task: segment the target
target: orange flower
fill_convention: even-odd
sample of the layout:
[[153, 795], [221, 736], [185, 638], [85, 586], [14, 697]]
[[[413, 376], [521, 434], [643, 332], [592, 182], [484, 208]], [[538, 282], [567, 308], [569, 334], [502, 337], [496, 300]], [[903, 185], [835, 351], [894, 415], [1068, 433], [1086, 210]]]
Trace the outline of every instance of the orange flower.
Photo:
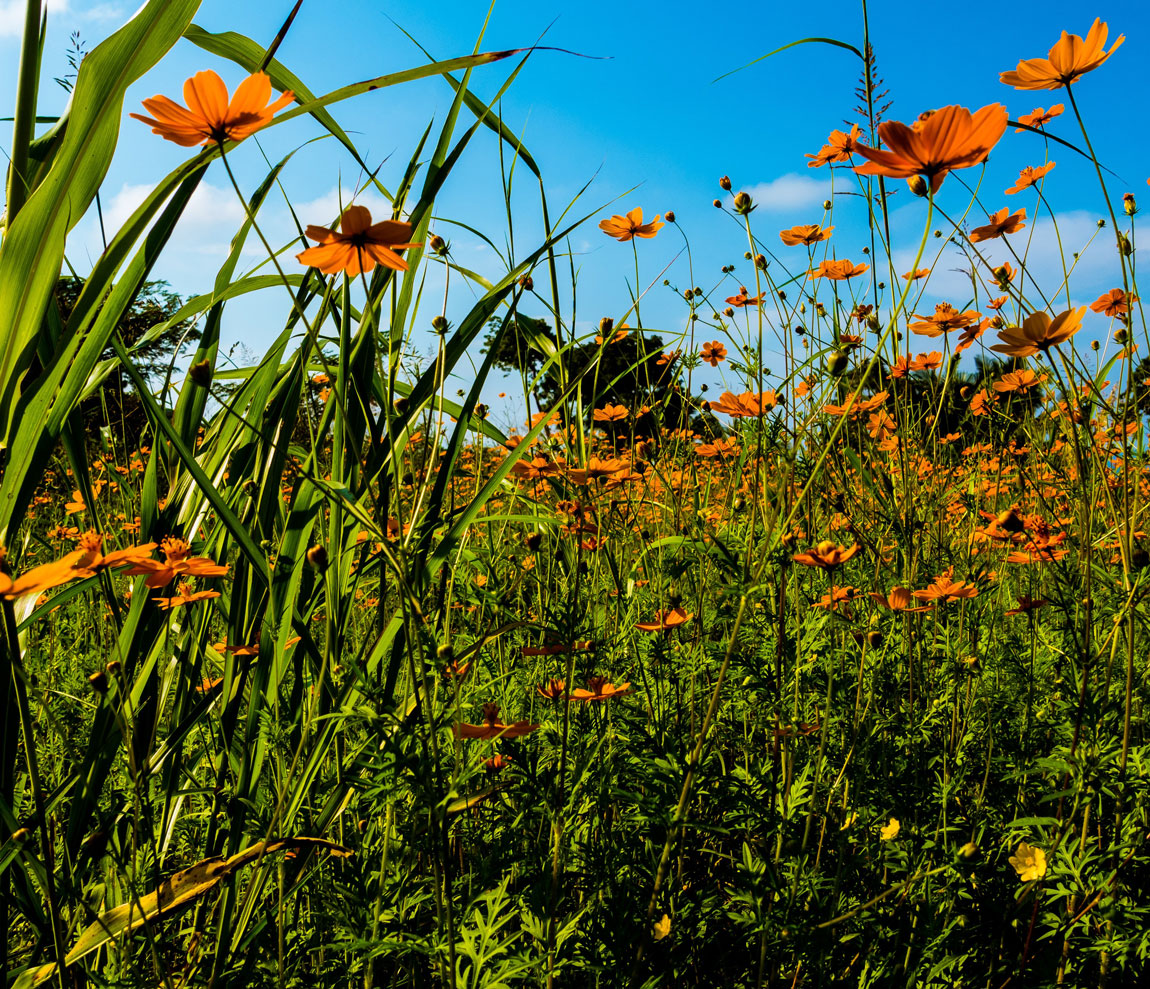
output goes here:
[[869, 265], [865, 264], [856, 265], [849, 260], [825, 260], [821, 261], [818, 268], [808, 273], [808, 281], [823, 277], [833, 280], [846, 280], [863, 273], [869, 269]]
[[566, 684], [564, 679], [551, 678], [545, 685], [538, 686], [536, 689], [537, 694], [542, 697], [549, 700], [557, 700], [562, 697], [566, 689]]
[[865, 164], [854, 168], [860, 174], [905, 178], [920, 174], [930, 181], [931, 192], [936, 192], [949, 170], [968, 167], [983, 162], [1005, 132], [1008, 116], [1006, 109], [1000, 104], [991, 104], [972, 114], [963, 106], [948, 106], [937, 110], [915, 128], [892, 120], [878, 125], [879, 136], [887, 146], [887, 151], [860, 145], [856, 151], [869, 161]]
[[603, 408], [594, 410], [593, 415], [593, 420], [599, 422], [608, 422], [625, 421], [629, 415], [628, 409], [625, 406], [608, 403]]
[[622, 242], [628, 241], [637, 236], [643, 238], [652, 238], [664, 224], [660, 219], [660, 215], [656, 215], [655, 219], [647, 224], [643, 224], [643, 213], [641, 207], [636, 207], [624, 216], [614, 215], [608, 219], [600, 221], [599, 226], [604, 232]]
[[797, 554], [793, 557], [794, 562], [809, 566], [817, 566], [827, 570], [831, 570], [850, 560], [861, 551], [861, 545], [856, 543], [849, 547], [840, 546], [829, 540], [820, 541], [813, 549]]
[[836, 610], [839, 603], [848, 603], [854, 599], [859, 592], [857, 588], [849, 585], [840, 587], [835, 585], [825, 594], [813, 606], [828, 610]]
[[1005, 194], [1017, 194], [1025, 189], [1036, 185], [1038, 181], [1055, 167], [1056, 162], [1050, 161], [1044, 165], [1036, 167], [1028, 166], [1022, 169], [1015, 185], [1005, 190]]
[[636, 623], [635, 628], [644, 631], [651, 632], [668, 631], [689, 621], [694, 617], [692, 613], [688, 613], [681, 606], [671, 609], [657, 612], [654, 618], [649, 621]]
[[911, 600], [911, 591], [906, 587], [899, 585], [892, 588], [887, 596], [876, 592], [871, 593], [872, 600], [881, 607], [894, 611], [907, 610]]
[[727, 353], [725, 346], [719, 341], [712, 341], [712, 342], [704, 344], [700, 353], [700, 358], [708, 363], [713, 367], [717, 367], [720, 362], [726, 359]]
[[996, 392], [1003, 394], [1015, 391], [1026, 392], [1042, 384], [1044, 378], [1037, 377], [1031, 369], [1024, 369], [1019, 371], [1011, 372], [1004, 374], [1002, 379], [994, 383], [993, 387]]
[[823, 146], [816, 155], [807, 154], [804, 156], [812, 159], [807, 167], [820, 167], [826, 164], [847, 162], [859, 147], [858, 140], [861, 135], [861, 130], [858, 124], [854, 124], [848, 134], [838, 130], [832, 130], [828, 138], [828, 143]]
[[609, 682], [605, 676], [588, 676], [587, 681], [587, 688], [577, 688], [570, 693], [570, 699], [585, 702], [600, 702], [629, 693], [632, 689], [629, 681], [617, 686]]
[[412, 224], [404, 221], [386, 220], [372, 225], [370, 212], [366, 207], [354, 205], [345, 208], [340, 221], [340, 232], [325, 227], [309, 225], [306, 231], [308, 237], [319, 242], [317, 246], [309, 248], [297, 255], [297, 260], [306, 265], [316, 267], [325, 275], [343, 271], [350, 277], [369, 272], [378, 264], [399, 271], [408, 271], [408, 264], [398, 255], [398, 251], [423, 245], [409, 242], [413, 229]]
[[741, 417], [758, 417], [760, 413], [774, 408], [778, 403], [778, 398], [773, 389], [757, 395], [750, 391], [737, 396], [727, 392], [723, 392], [718, 403], [711, 402], [709, 407], [711, 411], [720, 412], [736, 418]]
[[7, 574], [0, 573], [0, 600], [13, 601], [31, 594], [38, 594], [67, 582], [77, 576], [73, 568], [74, 552], [61, 559], [32, 568], [14, 579]]
[[910, 365], [910, 370], [933, 370], [941, 368], [943, 356], [941, 352], [933, 351], [928, 354], [918, 354]]
[[896, 379], [905, 377], [911, 369], [910, 364], [910, 357], [907, 355], [901, 355], [889, 368], [889, 376]]
[[456, 738], [465, 739], [492, 739], [498, 737], [512, 739], [528, 734], [539, 728], [539, 724], [533, 724], [526, 721], [505, 724], [500, 721], [499, 706], [493, 703], [483, 704], [484, 724], [476, 725], [461, 722], [453, 725], [453, 732]]
[[761, 304], [762, 300], [762, 296], [750, 297], [746, 286], [740, 286], [739, 294], [731, 297], [727, 297], [725, 301], [730, 305], [737, 307], [756, 306]]
[[103, 536], [89, 529], [79, 537], [73, 565], [77, 576], [87, 577], [99, 571], [130, 563], [135, 564], [144, 559], [157, 547], [155, 543], [142, 544], [106, 554], [102, 553]]
[[1040, 352], [1046, 353], [1050, 347], [1063, 343], [1079, 330], [1086, 308], [1082, 307], [1076, 310], [1067, 310], [1052, 319], [1047, 313], [1041, 311], [1033, 313], [1025, 319], [1021, 327], [1004, 327], [999, 333], [1001, 343], [992, 345], [992, 350], [1015, 357], [1028, 357]]
[[956, 600], [969, 599], [977, 596], [978, 591], [975, 586], [964, 581], [954, 581], [948, 573], [937, 577], [925, 590], [915, 591], [913, 596], [917, 599], [945, 603]]
[[[1031, 113], [1018, 117], [1018, 123], [1029, 127], [1040, 128], [1055, 117], [1062, 114], [1064, 110], [1064, 104], [1059, 103], [1052, 106], [1047, 110], [1037, 106]], [[1017, 127], [1016, 133], [1022, 132], [1026, 127]]]
[[178, 584], [176, 595], [168, 597], [157, 597], [153, 599], [161, 610], [170, 610], [177, 607], [186, 606], [199, 601], [219, 597], [221, 592], [210, 590], [191, 591], [185, 583]]
[[1097, 313], [1103, 313], [1110, 317], [1125, 315], [1129, 312], [1130, 303], [1138, 301], [1139, 296], [1133, 295], [1128, 298], [1123, 288], [1115, 288], [1100, 296], [1095, 302], [1090, 305], [1090, 309]]
[[189, 557], [190, 547], [186, 541], [171, 536], [161, 541], [161, 549], [165, 554], [165, 560], [141, 559], [133, 562], [133, 567], [126, 572], [130, 575], [149, 574], [144, 583], [150, 587], [163, 587], [178, 575], [187, 575], [207, 577], [224, 576], [228, 571], [228, 566], [222, 566], [205, 557]]
[[988, 319], [983, 319], [979, 324], [966, 327], [961, 334], [955, 347], [955, 353], [960, 353], [972, 346], [973, 342], [981, 337], [990, 326], [992, 322]]
[[944, 302], [936, 305], [934, 314], [928, 317], [915, 314], [915, 318], [921, 321], [910, 324], [909, 329], [914, 333], [934, 338], [957, 329], [963, 329], [979, 319], [981, 314], [975, 310], [969, 310], [961, 313], [948, 303]]
[[161, 94], [143, 101], [143, 106], [153, 117], [132, 113], [131, 117], [151, 126], [153, 132], [184, 147], [221, 143], [226, 140], [241, 141], [271, 121], [273, 114], [288, 105], [294, 98], [292, 91], [285, 92], [274, 103], [268, 104], [271, 94], [270, 78], [262, 72], [251, 75], [240, 84], [230, 102], [225, 84], [214, 71], [208, 70], [197, 73], [183, 84], [187, 109]]
[[1024, 207], [1012, 214], [1009, 213], [1009, 206], [990, 215], [988, 225], [975, 228], [970, 232], [969, 239], [973, 243], [996, 238], [1005, 234], [1011, 234], [1025, 227], [1026, 212]]
[[1121, 34], [1108, 51], [1103, 51], [1108, 33], [1108, 26], [1097, 17], [1085, 38], [1063, 31], [1060, 39], [1050, 50], [1047, 58], [1021, 60], [1014, 71], [1003, 72], [999, 77], [1002, 83], [1024, 90], [1057, 89], [1071, 84], [1082, 75], [1102, 65], [1125, 40]]
[[807, 225], [800, 225], [778, 232], [783, 244], [787, 246], [810, 245], [823, 241], [829, 238], [834, 227], [821, 228], [817, 223]]
[[929, 268], [923, 268], [905, 273], [901, 277], [905, 280], [911, 281], [925, 278], [930, 275], [931, 269]]

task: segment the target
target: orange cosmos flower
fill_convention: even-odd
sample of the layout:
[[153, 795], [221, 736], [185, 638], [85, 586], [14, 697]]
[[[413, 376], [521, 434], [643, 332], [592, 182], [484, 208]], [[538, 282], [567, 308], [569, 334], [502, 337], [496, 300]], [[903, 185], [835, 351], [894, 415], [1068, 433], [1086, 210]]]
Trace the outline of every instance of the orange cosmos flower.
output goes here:
[[134, 564], [147, 557], [156, 547], [155, 543], [143, 544], [105, 554], [102, 551], [103, 536], [91, 529], [79, 536], [76, 552], [71, 554], [74, 559], [73, 565], [77, 576], [86, 577], [105, 569], [128, 564]]
[[1082, 307], [1075, 310], [1067, 310], [1052, 319], [1047, 313], [1041, 311], [1033, 313], [1025, 319], [1021, 327], [1004, 327], [999, 333], [1001, 343], [992, 345], [991, 350], [1015, 357], [1028, 357], [1040, 352], [1046, 353], [1050, 347], [1063, 343], [1079, 330], [1086, 308]]
[[910, 370], [934, 370], [941, 367], [943, 356], [941, 352], [933, 351], [928, 354], [918, 354], [910, 365]]
[[1060, 39], [1050, 50], [1047, 58], [1021, 60], [1015, 70], [1001, 73], [1000, 81], [1021, 90], [1057, 89], [1071, 84], [1082, 75], [1102, 65], [1124, 41], [1124, 35], [1120, 35], [1108, 51], [1104, 51], [1108, 33], [1108, 26], [1097, 17], [1085, 38], [1063, 31]]
[[928, 277], [932, 269], [928, 268], [923, 268], [904, 273], [901, 277], [905, 280], [911, 281], [918, 280]]
[[593, 421], [606, 422], [625, 421], [629, 415], [629, 410], [624, 406], [607, 403], [604, 408], [594, 410], [593, 415]]
[[889, 376], [896, 379], [905, 377], [910, 372], [910, 358], [907, 354], [898, 358], [896, 362], [889, 367]]
[[605, 676], [588, 676], [587, 681], [587, 688], [576, 688], [569, 694], [572, 700], [584, 702], [600, 702], [629, 693], [633, 690], [629, 681], [619, 685], [611, 684]]
[[821, 261], [818, 268], [808, 272], [808, 281], [823, 277], [833, 280], [846, 280], [863, 273], [869, 269], [869, 265], [865, 264], [856, 265], [849, 260], [825, 260]]
[[486, 702], [483, 706], [484, 723], [479, 725], [460, 723], [453, 724], [453, 732], [456, 738], [465, 739], [492, 739], [497, 737], [509, 739], [513, 739], [537, 730], [540, 725], [523, 721], [507, 724], [501, 723], [498, 705]]
[[191, 591], [186, 584], [180, 583], [177, 588], [175, 595], [168, 597], [157, 597], [153, 599], [161, 610], [171, 610], [177, 607], [187, 606], [199, 601], [220, 597], [220, 592], [212, 590]]
[[31, 594], [38, 594], [69, 581], [77, 576], [73, 566], [77, 554], [72, 552], [60, 560], [40, 565], [29, 570], [14, 579], [8, 574], [0, 573], [0, 600], [14, 601]]
[[1051, 161], [1044, 165], [1036, 167], [1028, 166], [1022, 169], [1015, 185], [1005, 190], [1005, 194], [1017, 194], [1025, 189], [1036, 185], [1040, 179], [1051, 171], [1055, 166], [1057, 162]]
[[1122, 288], [1115, 288], [1100, 296], [1095, 302], [1090, 305], [1090, 309], [1097, 313], [1103, 313], [1110, 317], [1125, 315], [1129, 312], [1130, 303], [1137, 301], [1139, 297], [1135, 294], [1128, 297]]
[[794, 562], [809, 566], [817, 566], [827, 570], [831, 570], [850, 560], [861, 551], [861, 545], [856, 543], [849, 547], [840, 546], [829, 540], [820, 541], [813, 549], [797, 554], [793, 557]]
[[717, 367], [718, 363], [726, 359], [727, 351], [724, 345], [719, 341], [713, 341], [703, 345], [699, 357], [713, 367]]
[[969, 239], [973, 243], [996, 238], [1005, 234], [1011, 234], [1025, 228], [1026, 211], [1024, 207], [1012, 214], [1009, 213], [1009, 206], [990, 215], [988, 225], [977, 227], [970, 232]]
[[711, 411], [720, 412], [736, 418], [741, 417], [757, 417], [761, 413], [773, 409], [778, 403], [778, 398], [774, 390], [770, 390], [757, 395], [752, 392], [747, 392], [737, 396], [727, 392], [722, 393], [719, 401], [710, 403], [709, 407]]
[[963, 329], [978, 320], [982, 314], [975, 310], [969, 310], [961, 313], [948, 303], [944, 302], [936, 305], [934, 314], [928, 317], [915, 314], [915, 318], [921, 321], [910, 324], [909, 329], [914, 333], [930, 337], [937, 337], [957, 329]]
[[[1031, 113], [1018, 117], [1018, 123], [1035, 128], [1042, 128], [1048, 122], [1064, 112], [1064, 104], [1059, 103], [1052, 106], [1047, 110], [1037, 106]], [[1017, 127], [1016, 133], [1022, 132], [1026, 127]]]
[[187, 109], [161, 94], [143, 101], [143, 106], [153, 117], [132, 113], [131, 117], [151, 126], [153, 132], [183, 147], [221, 143], [226, 140], [240, 141], [270, 122], [275, 112], [287, 106], [295, 98], [291, 91], [284, 92], [274, 103], [268, 104], [271, 94], [270, 78], [262, 72], [251, 75], [240, 84], [230, 102], [225, 84], [213, 70], [198, 72], [183, 85]]
[[966, 327], [961, 334], [955, 347], [955, 352], [960, 353], [972, 346], [973, 342], [981, 337], [990, 326], [992, 322], [988, 319], [983, 319], [979, 324]]
[[762, 301], [762, 296], [750, 297], [746, 286], [740, 286], [739, 294], [731, 297], [727, 297], [725, 301], [731, 306], [744, 307], [755, 305], [760, 305]]
[[622, 242], [628, 241], [637, 236], [641, 238], [652, 238], [664, 224], [660, 219], [660, 215], [656, 215], [655, 219], [647, 224], [643, 224], [643, 213], [641, 207], [636, 207], [624, 216], [614, 215], [608, 219], [600, 221], [599, 226], [604, 232]]
[[813, 606], [827, 610], [837, 610], [837, 606], [841, 603], [848, 603], [854, 599], [859, 592], [857, 588], [849, 585], [840, 587], [835, 584], [828, 593], [824, 594]]
[[694, 617], [692, 613], [686, 612], [681, 606], [671, 609], [657, 612], [654, 618], [649, 621], [636, 623], [635, 628], [644, 631], [651, 632], [668, 631], [689, 621]]
[[564, 679], [551, 678], [546, 684], [537, 687], [536, 691], [539, 696], [549, 700], [557, 700], [561, 698], [566, 689], [566, 684]]
[[913, 127], [894, 121], [887, 121], [878, 126], [879, 135], [887, 150], [858, 145], [857, 152], [869, 160], [866, 164], [854, 167], [857, 173], [902, 178], [923, 175], [930, 183], [931, 191], [936, 193], [949, 170], [973, 166], [985, 160], [1004, 133], [1008, 117], [1006, 109], [1000, 104], [991, 104], [972, 114], [963, 106], [948, 106], [936, 111]]
[[889, 594], [884, 596], [880, 593], [874, 592], [870, 595], [873, 601], [881, 607], [894, 611], [906, 610], [911, 602], [911, 591], [904, 586], [898, 585], [890, 590]]
[[1004, 374], [1003, 378], [993, 384], [994, 390], [1000, 394], [1016, 391], [1026, 392], [1042, 384], [1044, 377], [1038, 377], [1030, 368]]
[[969, 599], [977, 596], [978, 591], [975, 586], [964, 581], [954, 581], [948, 573], [937, 577], [925, 590], [915, 591], [913, 596], [917, 599], [945, 603], [956, 600]]
[[823, 146], [817, 154], [806, 154], [805, 157], [812, 158], [807, 167], [820, 167], [826, 164], [848, 162], [859, 147], [858, 139], [861, 135], [861, 130], [858, 124], [854, 124], [848, 134], [838, 130], [832, 130], [828, 138], [828, 143]]
[[823, 228], [816, 224], [794, 226], [786, 230], [780, 230], [779, 235], [785, 246], [810, 245], [829, 239], [834, 227]]
[[224, 576], [228, 571], [228, 566], [222, 566], [205, 557], [189, 557], [190, 547], [186, 541], [172, 537], [168, 537], [161, 541], [161, 549], [165, 555], [165, 560], [143, 559], [133, 561], [133, 567], [127, 571], [128, 575], [148, 575], [144, 583], [150, 587], [163, 587], [178, 575], [186, 575], [207, 577]]
[[324, 274], [343, 272], [352, 277], [369, 272], [378, 264], [399, 271], [408, 271], [408, 265], [396, 252], [406, 249], [419, 247], [423, 244], [409, 242], [414, 227], [406, 221], [386, 220], [372, 225], [370, 212], [366, 207], [354, 205], [345, 208], [340, 221], [340, 232], [325, 227], [309, 225], [306, 231], [308, 237], [319, 242], [317, 246], [309, 248], [297, 255], [297, 260], [306, 265], [315, 267]]

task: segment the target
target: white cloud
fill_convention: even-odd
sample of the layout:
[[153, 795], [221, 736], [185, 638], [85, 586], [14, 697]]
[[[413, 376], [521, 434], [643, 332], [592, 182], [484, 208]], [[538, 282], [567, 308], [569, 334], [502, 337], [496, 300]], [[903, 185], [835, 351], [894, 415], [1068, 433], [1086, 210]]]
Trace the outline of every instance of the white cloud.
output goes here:
[[[1019, 256], [1025, 255], [1027, 274], [1027, 295], [1037, 305], [1040, 300], [1033, 288], [1035, 283], [1052, 303], [1056, 293], [1065, 305], [1065, 290], [1063, 286], [1063, 256], [1068, 269], [1073, 266], [1069, 280], [1072, 296], [1089, 295], [1091, 302], [1099, 292], [1122, 282], [1111, 230], [1097, 228], [1098, 214], [1077, 210], [1057, 214], [1057, 234], [1049, 216], [1044, 216], [1008, 238], [982, 242], [977, 247], [990, 264], [995, 265], [1008, 261], [1017, 269], [1019, 264], [1006, 245], [1010, 245]], [[930, 299], [945, 299], [956, 304], [970, 297], [972, 288], [967, 259], [952, 244], [935, 260], [939, 242], [931, 239], [919, 266], [933, 268], [925, 293]], [[907, 247], [895, 251], [895, 268], [899, 275], [911, 268], [917, 249]], [[977, 272], [984, 293], [1002, 294], [986, 283], [987, 271], [980, 263]], [[967, 227], [979, 226], [984, 220], [972, 213]], [[1081, 252], [1078, 261], [1073, 258], [1074, 252]]]
[[97, 3], [87, 9], [77, 12], [84, 20], [93, 21], [105, 21], [109, 20], [124, 21], [128, 20], [128, 8], [121, 4], [110, 2]]
[[[0, 0], [0, 37], [21, 37], [23, 32], [26, 4], [25, 0]], [[68, 8], [68, 0], [48, 0], [47, 4], [50, 15], [58, 15], [65, 12]]]
[[796, 209], [803, 209], [820, 204], [831, 196], [831, 183], [829, 179], [818, 179], [797, 173], [788, 173], [773, 180], [748, 187], [744, 191], [750, 194], [757, 207], [770, 211], [778, 211]]

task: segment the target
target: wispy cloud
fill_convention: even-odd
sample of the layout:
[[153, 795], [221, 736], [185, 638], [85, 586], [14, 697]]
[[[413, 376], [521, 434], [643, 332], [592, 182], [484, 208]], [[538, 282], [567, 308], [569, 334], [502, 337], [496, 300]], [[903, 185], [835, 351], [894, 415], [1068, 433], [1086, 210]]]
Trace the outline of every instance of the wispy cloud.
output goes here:
[[[0, 0], [0, 38], [22, 37], [26, 5], [25, 0]], [[50, 15], [58, 15], [68, 10], [68, 0], [48, 0], [47, 4]]]
[[759, 208], [770, 211], [779, 211], [795, 209], [804, 209], [821, 203], [831, 196], [831, 183], [829, 179], [818, 179], [797, 173], [787, 173], [773, 180], [747, 187], [743, 190], [750, 194], [754, 202]]

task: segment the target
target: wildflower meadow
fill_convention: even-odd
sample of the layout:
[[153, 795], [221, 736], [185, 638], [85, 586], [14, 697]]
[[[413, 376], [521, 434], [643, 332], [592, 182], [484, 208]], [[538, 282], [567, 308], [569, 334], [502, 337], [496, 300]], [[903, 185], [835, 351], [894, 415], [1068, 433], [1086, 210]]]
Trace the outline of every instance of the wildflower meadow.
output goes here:
[[[1150, 341], [1138, 286], [1138, 231], [1147, 170], [1118, 133], [1091, 120], [1115, 69], [1145, 39], [1084, 9], [1071, 24], [1029, 11], [1049, 38], [1040, 51], [995, 36], [999, 101], [972, 106], [967, 72], [950, 72], [951, 102], [928, 108], [882, 83], [882, 65], [898, 60], [861, 8], [860, 31], [726, 51], [734, 78], [781, 86], [797, 65], [834, 57], [855, 86], [814, 148], [772, 139], [825, 198], [764, 209], [736, 141], [692, 208], [584, 177], [560, 194], [543, 178], [563, 165], [532, 149], [530, 126], [503, 113], [520, 75], [539, 60], [587, 59], [554, 32], [516, 47], [385, 58], [386, 73], [316, 93], [304, 81], [329, 50], [292, 65], [285, 53], [311, 0], [282, 4], [267, 38], [195, 23], [199, 0], [148, 0], [96, 45], [63, 54], [43, 41], [51, 8], [27, 0], [11, 110], [0, 272], [0, 970], [6, 987], [813, 987], [1090, 987], [1150, 985], [1150, 452]], [[162, 284], [182, 220], [210, 185], [220, 250], [191, 293]], [[129, 209], [115, 209], [108, 177], [119, 142], [144, 140], [150, 177]], [[386, 128], [410, 87], [429, 84], [446, 99], [407, 145]], [[296, 158], [319, 140], [334, 200], [321, 207], [291, 193]], [[181, 44], [200, 61], [180, 90], [126, 99]], [[483, 230], [443, 208], [450, 195], [494, 203], [504, 228]], [[1067, 174], [1092, 211], [1074, 224], [1056, 206]], [[687, 215], [720, 225], [723, 256], [700, 248]], [[226, 343], [227, 313], [244, 304], [251, 329], [241, 349]], [[41, 81], [59, 71], [67, 109], [46, 108]], [[379, 134], [344, 126], [343, 115], [367, 103]], [[85, 261], [74, 245], [81, 228], [101, 234]]]

